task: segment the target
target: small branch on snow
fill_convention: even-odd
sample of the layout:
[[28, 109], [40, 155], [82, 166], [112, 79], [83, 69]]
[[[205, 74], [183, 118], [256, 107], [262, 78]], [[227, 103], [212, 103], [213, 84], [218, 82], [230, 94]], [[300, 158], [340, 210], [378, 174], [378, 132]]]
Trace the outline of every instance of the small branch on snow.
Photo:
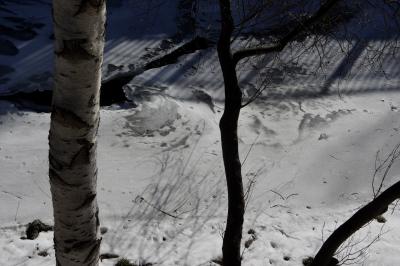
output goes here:
[[139, 203], [143, 202], [147, 204], [147, 205], [164, 214], [173, 218], [178, 219], [183, 219], [175, 215], [169, 213], [154, 205], [147, 201], [142, 197], [141, 196], [137, 196], [135, 199], [135, 202], [139, 202]]

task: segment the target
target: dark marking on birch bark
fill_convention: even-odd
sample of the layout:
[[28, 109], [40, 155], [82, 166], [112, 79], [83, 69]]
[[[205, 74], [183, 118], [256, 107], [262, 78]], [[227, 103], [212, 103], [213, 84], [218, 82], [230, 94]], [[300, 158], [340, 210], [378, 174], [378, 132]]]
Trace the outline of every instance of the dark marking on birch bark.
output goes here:
[[78, 249], [79, 253], [82, 249], [86, 249], [91, 246], [91, 241], [80, 241], [77, 239], [68, 239], [70, 240], [65, 240], [64, 243], [68, 245], [73, 244], [69, 247], [65, 247], [64, 249], [64, 253], [69, 254], [67, 253], [76, 252]]
[[72, 225], [74, 224], [68, 223], [62, 220], [58, 220], [58, 223], [61, 224], [64, 228], [68, 229], [74, 226]]
[[106, 35], [106, 30], [108, 23], [107, 25], [108, 21], [109, 20], [105, 20], [104, 25], [103, 23], [103, 28], [104, 30], [102, 32], [100, 36], [102, 37], [100, 38], [104, 40]]
[[77, 188], [83, 185], [84, 184], [72, 184], [67, 182], [59, 175], [52, 169], [50, 169], [49, 172], [49, 176], [50, 180], [52, 183], [53, 184], [59, 187], [59, 186], [73, 188]]
[[88, 43], [87, 39], [73, 39], [69, 40], [63, 40], [62, 50], [56, 52], [56, 55], [65, 58], [66, 60], [77, 61], [84, 61], [88, 60], [99, 59], [94, 55], [92, 54], [86, 49], [83, 47]]
[[92, 143], [86, 140], [81, 144], [78, 139], [78, 143], [82, 145], [82, 146], [78, 151], [73, 157], [71, 161], [69, 166], [72, 167], [78, 165], [85, 165], [90, 164], [91, 156], [95, 143]]
[[100, 116], [98, 116], [98, 118], [96, 122], [96, 126], [95, 133], [96, 137], [98, 134], [98, 132], [100, 124]]
[[97, 181], [98, 172], [98, 168], [96, 166], [95, 172], [93, 176], [93, 178]]
[[84, 263], [92, 262], [92, 261], [97, 259], [96, 253], [97, 254], [99, 253], [101, 241], [103, 239], [99, 238], [101, 239], [98, 239], [89, 252], [84, 261]]
[[90, 125], [86, 122], [80, 117], [73, 112], [69, 110], [59, 107], [53, 106], [53, 108], [51, 116], [51, 120], [60, 124], [64, 127], [78, 129], [90, 128]]
[[74, 209], [76, 211], [87, 208], [91, 205], [96, 198], [96, 194], [89, 194], [82, 203], [82, 204], [78, 206], [78, 207]]
[[75, 14], [73, 15], [76, 16], [80, 14], [83, 13], [87, 10], [87, 6], [89, 1], [87, 0], [81, 0], [78, 6], [78, 8]]
[[95, 215], [96, 221], [96, 227], [98, 228], [100, 226], [99, 213], [99, 208], [97, 207]]
[[49, 163], [51, 167], [52, 168], [56, 170], [62, 170], [63, 168], [63, 164], [56, 159], [55, 158], [52, 154], [49, 154]]
[[[88, 106], [89, 108], [94, 106], [96, 105], [95, 96], [96, 95], [91, 95], [91, 96], [88, 102]], [[89, 88], [92, 86], [90, 85], [89, 85], [85, 88]]]
[[104, 0], [81, 0], [81, 1], [78, 6], [78, 9], [74, 15], [75, 16], [79, 15], [80, 14], [85, 12], [90, 5], [92, 8], [96, 8], [97, 10], [97, 12], [104, 3]]
[[68, 239], [63, 241], [65, 242], [63, 243], [67, 244], [71, 244], [79, 240], [75, 239]]
[[[72, 250], [72, 252], [77, 250], [81, 251], [82, 249], [84, 250], [89, 248], [93, 245], [93, 241], [88, 240], [86, 241], [80, 241], [76, 239], [70, 239], [74, 242], [71, 243], [75, 243], [69, 248], [66, 248], [66, 253], [70, 253]], [[98, 242], [99, 242], [99, 240], [95, 241]], [[97, 244], [96, 242], [95, 246]]]

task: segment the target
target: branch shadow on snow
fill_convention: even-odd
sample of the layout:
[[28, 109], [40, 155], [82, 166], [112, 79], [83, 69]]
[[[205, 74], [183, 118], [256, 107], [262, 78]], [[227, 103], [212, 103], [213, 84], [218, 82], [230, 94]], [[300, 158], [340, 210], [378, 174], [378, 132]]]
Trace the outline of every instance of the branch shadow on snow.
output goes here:
[[[289, 58], [290, 51], [279, 56], [281, 60], [286, 63], [279, 65], [274, 65], [275, 55], [267, 56], [255, 63], [245, 64], [239, 67], [250, 69], [240, 75], [241, 86], [245, 96], [250, 98], [260, 89], [264, 90], [257, 100], [281, 100], [320, 98], [335, 94], [346, 95], [362, 94], [385, 91], [396, 91], [400, 88], [395, 85], [396, 81], [386, 76], [385, 71], [395, 73], [400, 72], [399, 66], [389, 54], [379, 56], [379, 63], [385, 65], [385, 69], [377, 69], [369, 76], [364, 74], [360, 77], [354, 74], [365, 56], [366, 50], [370, 48], [368, 42], [358, 41], [341, 58], [325, 79], [315, 79], [315, 73], [310, 72], [298, 64], [293, 64], [293, 59]], [[223, 86], [213, 47], [213, 42], [201, 37], [196, 37], [190, 41], [170, 51], [163, 55], [154, 57], [144, 64], [126, 72], [119, 72], [103, 81], [101, 88], [100, 106], [108, 106], [115, 104], [122, 105], [133, 100], [127, 96], [130, 84], [147, 87], [152, 87], [159, 83], [175, 87], [174, 84], [178, 84], [178, 88], [182, 92], [174, 93], [183, 99], [191, 100], [192, 95], [185, 90], [189, 88], [203, 88], [209, 94], [213, 96], [215, 102], [223, 101]], [[35, 91], [31, 92], [20, 92], [10, 95], [0, 96], [0, 100], [5, 100], [14, 103], [18, 108], [43, 112], [49, 112], [51, 101], [51, 91]], [[153, 69], [157, 70], [149, 76], [145, 76], [147, 80], [137, 82], [134, 78]], [[199, 73], [196, 69], [210, 66], [203, 66], [211, 62], [216, 70]], [[314, 68], [318, 68], [318, 58], [308, 58], [313, 62]], [[202, 51], [187, 59], [183, 57], [197, 52]], [[331, 50], [338, 48], [331, 44]], [[297, 79], [300, 78], [301, 82], [300, 87]], [[194, 80], [189, 76], [196, 76]], [[257, 85], [263, 83], [264, 87]]]
[[[161, 34], [174, 32], [174, 34], [163, 40], [158, 47], [147, 53], [145, 63], [135, 67], [145, 72], [151, 69], [163, 68], [144, 84], [151, 86], [155, 81], [166, 80], [166, 84], [182, 83], [182, 90], [199, 85], [182, 81], [187, 77], [182, 74], [182, 69], [191, 69], [197, 65], [201, 59], [195, 58], [188, 60], [182, 60], [180, 56], [213, 47], [213, 42], [203, 38], [197, 37], [175, 49], [170, 49], [178, 46], [186, 38], [195, 34], [197, 22], [192, 13], [197, 11], [193, 0], [162, 1], [158, 0], [149, 2], [127, 3], [120, 1], [108, 3], [109, 11], [109, 25], [107, 35], [108, 43], [105, 50], [105, 61], [128, 65], [130, 59], [139, 57], [138, 52], [142, 51], [141, 42], [124, 43], [124, 40], [133, 40], [145, 37], [150, 39]], [[241, 76], [243, 92], [250, 95], [258, 87], [250, 82], [260, 73], [260, 66], [268, 69], [262, 74], [271, 80], [265, 95], [261, 99], [277, 100], [297, 98], [316, 98], [337, 93], [334, 89], [337, 82], [346, 78], [349, 72], [357, 68], [356, 64], [369, 42], [385, 42], [396, 41], [399, 35], [396, 26], [391, 24], [387, 30], [379, 30], [384, 21], [376, 15], [378, 7], [385, 13], [391, 14], [389, 6], [380, 6], [376, 7], [365, 4], [365, 12], [376, 16], [370, 16], [376, 26], [369, 28], [360, 28], [363, 24], [352, 25], [360, 30], [352, 36], [338, 34], [337, 41], [355, 43], [348, 51], [344, 51], [342, 60], [331, 73], [326, 73], [327, 77], [325, 81], [315, 82], [313, 73], [308, 73], [309, 78], [302, 78], [300, 83], [311, 84], [307, 87], [297, 87], [296, 76], [293, 81], [287, 84], [283, 82], [287, 76], [293, 75], [302, 76], [305, 68], [301, 64], [297, 66], [297, 70], [265, 65], [265, 61]], [[18, 92], [12, 95], [6, 95], [0, 96], [0, 100], [6, 100], [16, 104], [17, 108], [48, 112], [51, 101], [51, 92], [46, 91], [35, 91], [30, 93]], [[125, 72], [118, 77], [103, 81], [101, 105], [121, 104], [129, 100], [124, 93], [123, 87], [130, 82], [135, 84], [135, 74]], [[30, 60], [20, 60], [19, 65], [28, 65], [28, 72], [35, 71], [38, 67], [46, 64], [51, 54], [51, 45], [46, 45], [28, 56]], [[380, 77], [378, 84], [365, 84], [358, 88], [350, 87], [340, 91], [342, 95], [351, 94], [366, 93], [385, 90], [390, 91], [397, 91], [399, 86], [383, 84], [385, 77]], [[219, 70], [219, 66], [213, 66], [218, 70], [212, 75], [208, 74], [199, 78], [207, 81], [204, 86], [209, 94], [218, 98], [214, 101], [221, 101], [223, 93]], [[173, 14], [176, 21], [172, 23], [164, 17], [160, 17], [161, 11]], [[314, 63], [318, 61], [318, 54], [313, 54], [313, 58], [309, 58], [308, 62]], [[127, 17], [132, 17], [133, 13], [138, 19], [131, 23], [127, 23]], [[47, 0], [43, 4], [43, 12], [51, 7]], [[26, 20], [23, 14], [17, 13], [14, 19]], [[38, 81], [34, 88], [43, 90], [42, 81]], [[328, 50], [339, 51], [340, 47], [329, 45]], [[111, 52], [115, 58], [108, 60], [106, 55]], [[30, 88], [30, 84], [23, 83], [22, 88]], [[166, 66], [171, 64], [175, 66], [165, 71]], [[38, 43], [33, 42], [31, 49], [37, 47]], [[210, 15], [210, 23], [217, 19]], [[13, 1], [5, 1], [6, 7]], [[208, 51], [204, 55], [212, 57]], [[301, 41], [301, 45], [306, 45], [305, 41]], [[28, 82], [35, 82], [28, 78]], [[155, 37], [154, 43], [158, 42]], [[363, 82], [358, 79], [357, 83]]]
[[[225, 183], [218, 160], [208, 164], [206, 169], [201, 167], [204, 163], [204, 154], [197, 154], [196, 148], [198, 144], [194, 143], [192, 148], [181, 148], [161, 153], [153, 158], [158, 164], [159, 169], [151, 178], [152, 182], [138, 195], [132, 201], [132, 207], [122, 218], [122, 220], [110, 234], [114, 234], [106, 241], [110, 251], [118, 253], [119, 249], [127, 253], [119, 255], [129, 258], [133, 258], [154, 263], [166, 263], [171, 258], [171, 253], [177, 254], [174, 259], [178, 261], [183, 261], [190, 264], [196, 244], [204, 245], [204, 237], [210, 239], [210, 235], [204, 236], [204, 230], [214, 232], [212, 237], [219, 238], [222, 232], [218, 222], [224, 219], [225, 194], [224, 189]], [[148, 261], [152, 258], [158, 261]], [[208, 258], [204, 258], [205, 263]], [[179, 243], [176, 247], [175, 243]]]
[[[100, 106], [109, 106], [113, 104], [122, 104], [132, 101], [125, 95], [124, 86], [138, 74], [144, 71], [164, 66], [178, 63], [179, 57], [210, 47], [211, 43], [208, 39], [197, 37], [192, 40], [182, 45], [166, 54], [151, 60], [143, 65], [138, 67], [138, 71], [131, 71], [126, 73], [118, 74], [114, 77], [103, 81], [100, 90]], [[0, 100], [8, 101], [14, 104], [21, 109], [32, 110], [42, 112], [49, 112], [50, 110], [52, 95], [52, 91], [46, 90], [43, 91], [19, 92], [9, 95], [0, 96]]]

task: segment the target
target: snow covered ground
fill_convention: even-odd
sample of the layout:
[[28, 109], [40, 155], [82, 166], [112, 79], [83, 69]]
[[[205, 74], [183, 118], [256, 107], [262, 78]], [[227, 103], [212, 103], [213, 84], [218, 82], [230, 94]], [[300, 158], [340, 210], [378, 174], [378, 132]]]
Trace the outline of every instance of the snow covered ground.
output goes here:
[[[318, 64], [315, 51], [295, 64], [291, 61], [281, 65], [268, 65], [264, 74], [274, 77], [265, 97], [243, 109], [239, 123], [240, 148], [244, 179], [248, 196], [243, 237], [243, 266], [281, 265], [301, 265], [304, 258], [315, 255], [323, 240], [339, 225], [373, 196], [371, 184], [378, 150], [381, 160], [400, 142], [400, 105], [398, 56], [389, 54], [383, 57], [385, 73], [361, 67], [362, 50], [352, 62], [341, 62], [337, 47], [332, 43], [328, 50], [334, 63], [317, 73], [313, 72]], [[114, 105], [102, 109], [98, 141], [98, 196], [101, 225], [109, 230], [103, 235], [101, 253], [113, 253], [137, 263], [146, 262], [156, 265], [217, 265], [211, 262], [221, 256], [222, 236], [225, 226], [227, 200], [221, 153], [218, 122], [223, 109], [221, 79], [214, 51], [210, 49], [180, 58], [179, 63], [144, 72], [129, 83], [126, 89], [138, 106], [134, 108]], [[11, 102], [0, 101], [0, 265], [54, 265], [53, 232], [41, 233], [36, 240], [21, 239], [25, 234], [25, 225], [37, 218], [52, 224], [52, 212], [48, 178], [48, 144], [49, 114], [18, 110]], [[117, 2], [110, 10], [110, 25], [123, 31], [109, 30], [104, 71], [106, 77], [108, 63], [127, 69], [171, 48], [157, 49], [172, 35], [165, 32], [177, 34], [175, 1], [162, 1], [169, 11], [162, 29], [156, 27], [140, 32], [125, 26], [131, 10], [147, 10], [137, 1], [126, 1], [122, 8]], [[400, 265], [400, 214], [398, 208], [385, 213], [386, 223], [373, 222], [358, 233], [337, 257], [355, 265]], [[1, 63], [16, 69], [7, 75], [0, 90], [5, 94], [17, 88], [20, 81], [34, 86], [23, 89], [46, 88], [51, 76], [51, 44], [45, 37], [52, 32], [47, 16], [37, 37], [17, 44], [20, 51], [16, 56], [0, 55]], [[253, 67], [241, 67], [241, 81], [246, 95], [251, 95], [257, 85], [256, 73], [263, 62], [253, 63]], [[399, 179], [400, 163], [396, 161], [388, 175], [386, 187]], [[213, 103], [200, 101], [196, 96], [199, 91], [213, 96]], [[314, 94], [325, 85], [333, 90], [327, 95]], [[104, 259], [100, 265], [113, 265], [117, 259]], [[47, 72], [43, 79], [31, 79], [31, 76]], [[41, 1], [39, 8], [49, 8], [48, 1]], [[341, 88], [341, 95], [335, 93], [338, 80]], [[371, 46], [378, 47], [383, 44], [375, 39]], [[282, 58], [288, 58], [292, 51], [283, 52]], [[356, 253], [373, 242], [365, 252]], [[17, 6], [25, 9], [28, 1]], [[148, 7], [148, 13], [159, 10]], [[349, 72], [344, 79], [342, 71]], [[344, 260], [355, 257], [354, 261]]]
[[[244, 265], [300, 265], [303, 258], [314, 254], [322, 241], [335, 227], [372, 197], [371, 183], [376, 153], [380, 149], [382, 156], [390, 151], [398, 141], [400, 95], [393, 93], [377, 93], [339, 98], [335, 96], [312, 100], [271, 102], [252, 105], [243, 110], [240, 122], [240, 148], [242, 155], [246, 183], [253, 182], [247, 208], [243, 243], [254, 236], [246, 233], [252, 228], [256, 239], [243, 252]], [[206, 265], [221, 254], [220, 249], [225, 218], [226, 196], [219, 139], [218, 122], [219, 112], [213, 113], [209, 107], [202, 103], [177, 100], [163, 95], [153, 95], [151, 100], [142, 102], [137, 109], [102, 109], [102, 121], [99, 136], [99, 175], [98, 186], [102, 225], [109, 229], [103, 237], [102, 251], [115, 253], [134, 261], [143, 260], [160, 265]], [[1, 187], [0, 221], [1, 225], [1, 265], [53, 265], [52, 232], [42, 233], [37, 240], [21, 240], [27, 223], [37, 218], [51, 223], [51, 204], [47, 174], [47, 138], [50, 115], [24, 112], [9, 108], [1, 117], [0, 143]], [[397, 255], [400, 213], [396, 209], [393, 214], [385, 214], [387, 222], [380, 240], [368, 249], [365, 265], [398, 265], [400, 259]], [[360, 232], [359, 238], [364, 240], [359, 246], [367, 245], [381, 230], [381, 224], [374, 222]], [[396, 163], [390, 173], [389, 184], [397, 180], [400, 164]], [[41, 250], [47, 250], [50, 255], [46, 257], [37, 256]], [[112, 260], [104, 260], [102, 265], [112, 265]]]

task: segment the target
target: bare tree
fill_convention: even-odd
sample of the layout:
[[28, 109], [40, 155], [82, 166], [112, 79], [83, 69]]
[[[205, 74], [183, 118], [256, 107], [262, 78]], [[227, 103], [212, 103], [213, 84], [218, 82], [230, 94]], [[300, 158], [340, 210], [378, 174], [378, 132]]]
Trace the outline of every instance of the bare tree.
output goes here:
[[55, 37], [55, 81], [52, 104], [51, 123], [49, 135], [49, 175], [52, 195], [54, 215], [54, 242], [56, 254], [56, 266], [98, 265], [100, 246], [98, 208], [96, 197], [96, 181], [97, 177], [96, 154], [96, 137], [99, 124], [99, 92], [101, 77], [101, 67], [103, 56], [105, 29], [105, 0], [84, 1], [78, 0], [65, 1], [61, 0], [53, 0], [53, 13]]
[[244, 198], [243, 185], [241, 170], [241, 165], [239, 157], [237, 128], [240, 111], [242, 103], [242, 93], [238, 83], [236, 68], [231, 51], [231, 37], [234, 29], [233, 18], [231, 13], [230, 0], [220, 0], [221, 24], [221, 31], [217, 47], [218, 55], [223, 75], [225, 90], [225, 108], [220, 121], [221, 141], [228, 193], [228, 211], [227, 222], [223, 240], [223, 265], [230, 265], [232, 266], [241, 265], [240, 250], [240, 246], [242, 235], [242, 228], [244, 217], [245, 202]]
[[[282, 51], [289, 43], [293, 41], [300, 35], [320, 21], [334, 5], [341, 1], [339, 0], [330, 0], [324, 1], [313, 15], [306, 18], [301, 21], [288, 32], [287, 34], [271, 45], [258, 47], [252, 47], [232, 52], [231, 45], [234, 35], [235, 27], [230, 0], [219, 0], [221, 23], [221, 29], [217, 48], [218, 56], [223, 76], [225, 91], [225, 108], [220, 123], [222, 151], [226, 177], [228, 194], [228, 214], [222, 249], [223, 253], [223, 265], [236, 266], [241, 265], [240, 247], [245, 206], [240, 160], [239, 155], [237, 130], [240, 111], [243, 106], [242, 101], [242, 92], [239, 85], [236, 69], [238, 62], [249, 57], [259, 56]], [[255, 17], [258, 11], [256, 10], [253, 14], [249, 14], [245, 20]]]

